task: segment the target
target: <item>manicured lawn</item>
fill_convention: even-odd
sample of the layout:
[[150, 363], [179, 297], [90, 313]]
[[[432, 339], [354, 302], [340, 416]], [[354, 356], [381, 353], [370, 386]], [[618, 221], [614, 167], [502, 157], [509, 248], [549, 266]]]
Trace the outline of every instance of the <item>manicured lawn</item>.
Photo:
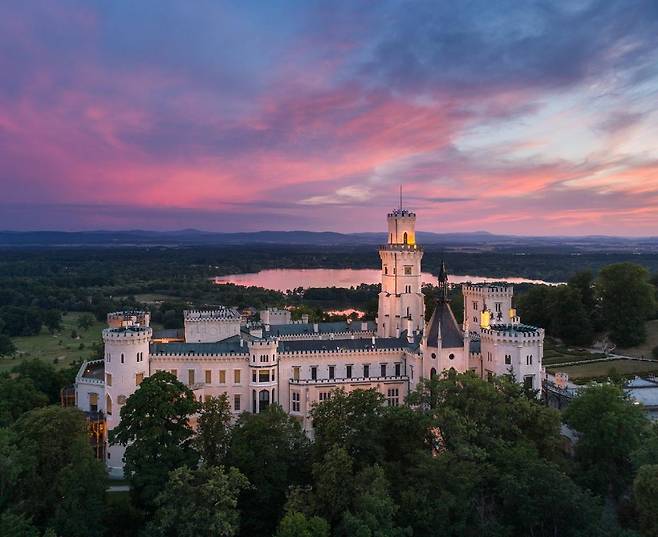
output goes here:
[[621, 348], [615, 349], [615, 353], [632, 356], [652, 358], [652, 349], [658, 345], [658, 319], [646, 322], [647, 335], [647, 339], [643, 344], [636, 347], [628, 348], [627, 349]]
[[[92, 354], [92, 344], [101, 341], [101, 331], [106, 325], [95, 320], [93, 326], [85, 331], [77, 327], [77, 322], [82, 313], [67, 313], [63, 318], [62, 329], [53, 335], [44, 327], [39, 335], [26, 337], [17, 337], [12, 339], [18, 350], [15, 358], [0, 358], [0, 371], [11, 368], [22, 360], [34, 358], [38, 358], [49, 362], [58, 367], [66, 367], [77, 360], [90, 358]], [[76, 331], [79, 339], [70, 338], [72, 330]]]
[[576, 347], [568, 347], [557, 342], [550, 338], [545, 338], [543, 364], [548, 367], [553, 364], [586, 360], [590, 360], [604, 357], [604, 354], [600, 353], [591, 353], [587, 350], [580, 350]]
[[598, 362], [562, 367], [553, 368], [547, 365], [548, 370], [553, 373], [558, 371], [567, 373], [572, 381], [576, 382], [589, 379], [608, 376], [613, 369], [618, 375], [641, 375], [651, 373], [658, 373], [658, 361], [652, 362], [619, 359], [621, 360], [615, 360]]

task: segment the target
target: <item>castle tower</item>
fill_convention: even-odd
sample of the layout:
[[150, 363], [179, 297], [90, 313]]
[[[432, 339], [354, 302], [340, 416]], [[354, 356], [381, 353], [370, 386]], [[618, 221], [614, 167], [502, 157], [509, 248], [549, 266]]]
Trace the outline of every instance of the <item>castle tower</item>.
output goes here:
[[278, 389], [279, 377], [278, 358], [277, 354], [278, 340], [274, 338], [261, 339], [247, 342], [250, 355], [249, 361], [250, 369], [250, 380], [249, 387], [251, 394], [251, 411], [255, 414], [265, 410], [272, 404], [279, 402], [279, 393]]
[[408, 327], [410, 318], [413, 331], [422, 330], [424, 323], [424, 299], [421, 289], [421, 260], [424, 252], [416, 243], [415, 228], [416, 214], [400, 207], [387, 215], [388, 229], [388, 242], [378, 250], [382, 263], [382, 289], [379, 295], [377, 331], [379, 337], [398, 337]]
[[189, 343], [211, 343], [220, 341], [240, 334], [240, 326], [241, 318], [239, 313], [235, 308], [220, 307], [212, 310], [184, 310], [184, 319], [185, 341]]
[[[152, 329], [147, 326], [141, 326], [125, 320], [122, 325], [118, 327], [104, 329], [102, 334], [105, 347], [105, 399], [106, 427], [107, 433], [118, 425], [120, 420], [120, 411], [129, 396], [134, 393], [143, 379], [149, 375], [149, 345], [152, 335]], [[121, 473], [123, 468], [123, 456], [125, 448], [119, 445], [112, 446], [108, 445], [107, 454], [107, 464], [111, 472]]]
[[470, 284], [463, 284], [462, 289], [464, 300], [464, 331], [473, 334], [480, 334], [484, 318], [488, 317], [489, 321], [483, 324], [513, 324], [516, 314], [512, 307], [513, 289], [512, 285]]

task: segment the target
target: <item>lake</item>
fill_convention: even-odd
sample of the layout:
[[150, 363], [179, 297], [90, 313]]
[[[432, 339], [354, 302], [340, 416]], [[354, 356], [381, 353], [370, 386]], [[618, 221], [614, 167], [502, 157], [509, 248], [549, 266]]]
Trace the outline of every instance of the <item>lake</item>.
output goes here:
[[[377, 269], [270, 269], [254, 273], [227, 275], [214, 278], [215, 284], [222, 284], [231, 283], [246, 286], [254, 286], [283, 291], [300, 287], [306, 288], [313, 287], [352, 287], [363, 283], [368, 284], [381, 283], [381, 271]], [[512, 284], [528, 283], [554, 285], [553, 283], [516, 277], [495, 278], [469, 275], [449, 275], [449, 283], [458, 284], [469, 282], [474, 283], [483, 283], [504, 282]], [[433, 274], [424, 272], [422, 276], [423, 283], [431, 283], [436, 285], [436, 278]]]

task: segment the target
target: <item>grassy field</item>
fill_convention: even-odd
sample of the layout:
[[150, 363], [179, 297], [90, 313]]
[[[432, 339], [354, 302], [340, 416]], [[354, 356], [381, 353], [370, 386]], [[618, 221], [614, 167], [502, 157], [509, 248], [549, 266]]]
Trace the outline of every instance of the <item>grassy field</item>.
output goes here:
[[[86, 330], [82, 330], [76, 325], [81, 313], [68, 313], [63, 316], [62, 329], [54, 334], [50, 334], [44, 326], [39, 335], [13, 338], [18, 351], [14, 358], [0, 358], [0, 371], [9, 369], [24, 359], [38, 358], [47, 361], [58, 367], [66, 367], [80, 359], [88, 359], [92, 354], [92, 344], [101, 341], [101, 331], [106, 325], [95, 320], [93, 326]], [[74, 329], [77, 333], [78, 339], [72, 339], [71, 334]]]
[[543, 362], [547, 367], [553, 364], [568, 362], [573, 362], [585, 360], [590, 360], [604, 357], [604, 354], [600, 353], [591, 353], [585, 349], [580, 350], [576, 347], [569, 347], [558, 343], [554, 340], [550, 338], [546, 338], [545, 341]]
[[621, 359], [560, 367], [555, 367], [547, 366], [547, 370], [553, 373], [558, 371], [567, 373], [572, 381], [577, 383], [599, 378], [610, 376], [613, 372], [617, 375], [629, 376], [636, 375], [645, 375], [651, 373], [658, 373], [658, 361], [651, 362]]
[[652, 349], [658, 345], [658, 319], [649, 321], [646, 323], [647, 333], [647, 340], [640, 346], [629, 348], [621, 348], [615, 349], [615, 353], [631, 356], [639, 357], [652, 358]]

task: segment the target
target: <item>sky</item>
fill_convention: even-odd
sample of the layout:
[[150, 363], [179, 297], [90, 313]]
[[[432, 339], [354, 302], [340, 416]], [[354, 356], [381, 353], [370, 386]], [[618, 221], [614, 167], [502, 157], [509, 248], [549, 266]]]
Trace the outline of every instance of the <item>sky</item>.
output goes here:
[[1, 0], [0, 5], [0, 229], [27, 230], [153, 229], [166, 230], [193, 228], [216, 231], [287, 230], [379, 231], [385, 228], [385, 212], [398, 205], [398, 188], [403, 185], [404, 205], [418, 212], [418, 229], [435, 232], [484, 231], [522, 235], [658, 235], [658, 0], [599, 0], [327, 1], [111, 0]]

